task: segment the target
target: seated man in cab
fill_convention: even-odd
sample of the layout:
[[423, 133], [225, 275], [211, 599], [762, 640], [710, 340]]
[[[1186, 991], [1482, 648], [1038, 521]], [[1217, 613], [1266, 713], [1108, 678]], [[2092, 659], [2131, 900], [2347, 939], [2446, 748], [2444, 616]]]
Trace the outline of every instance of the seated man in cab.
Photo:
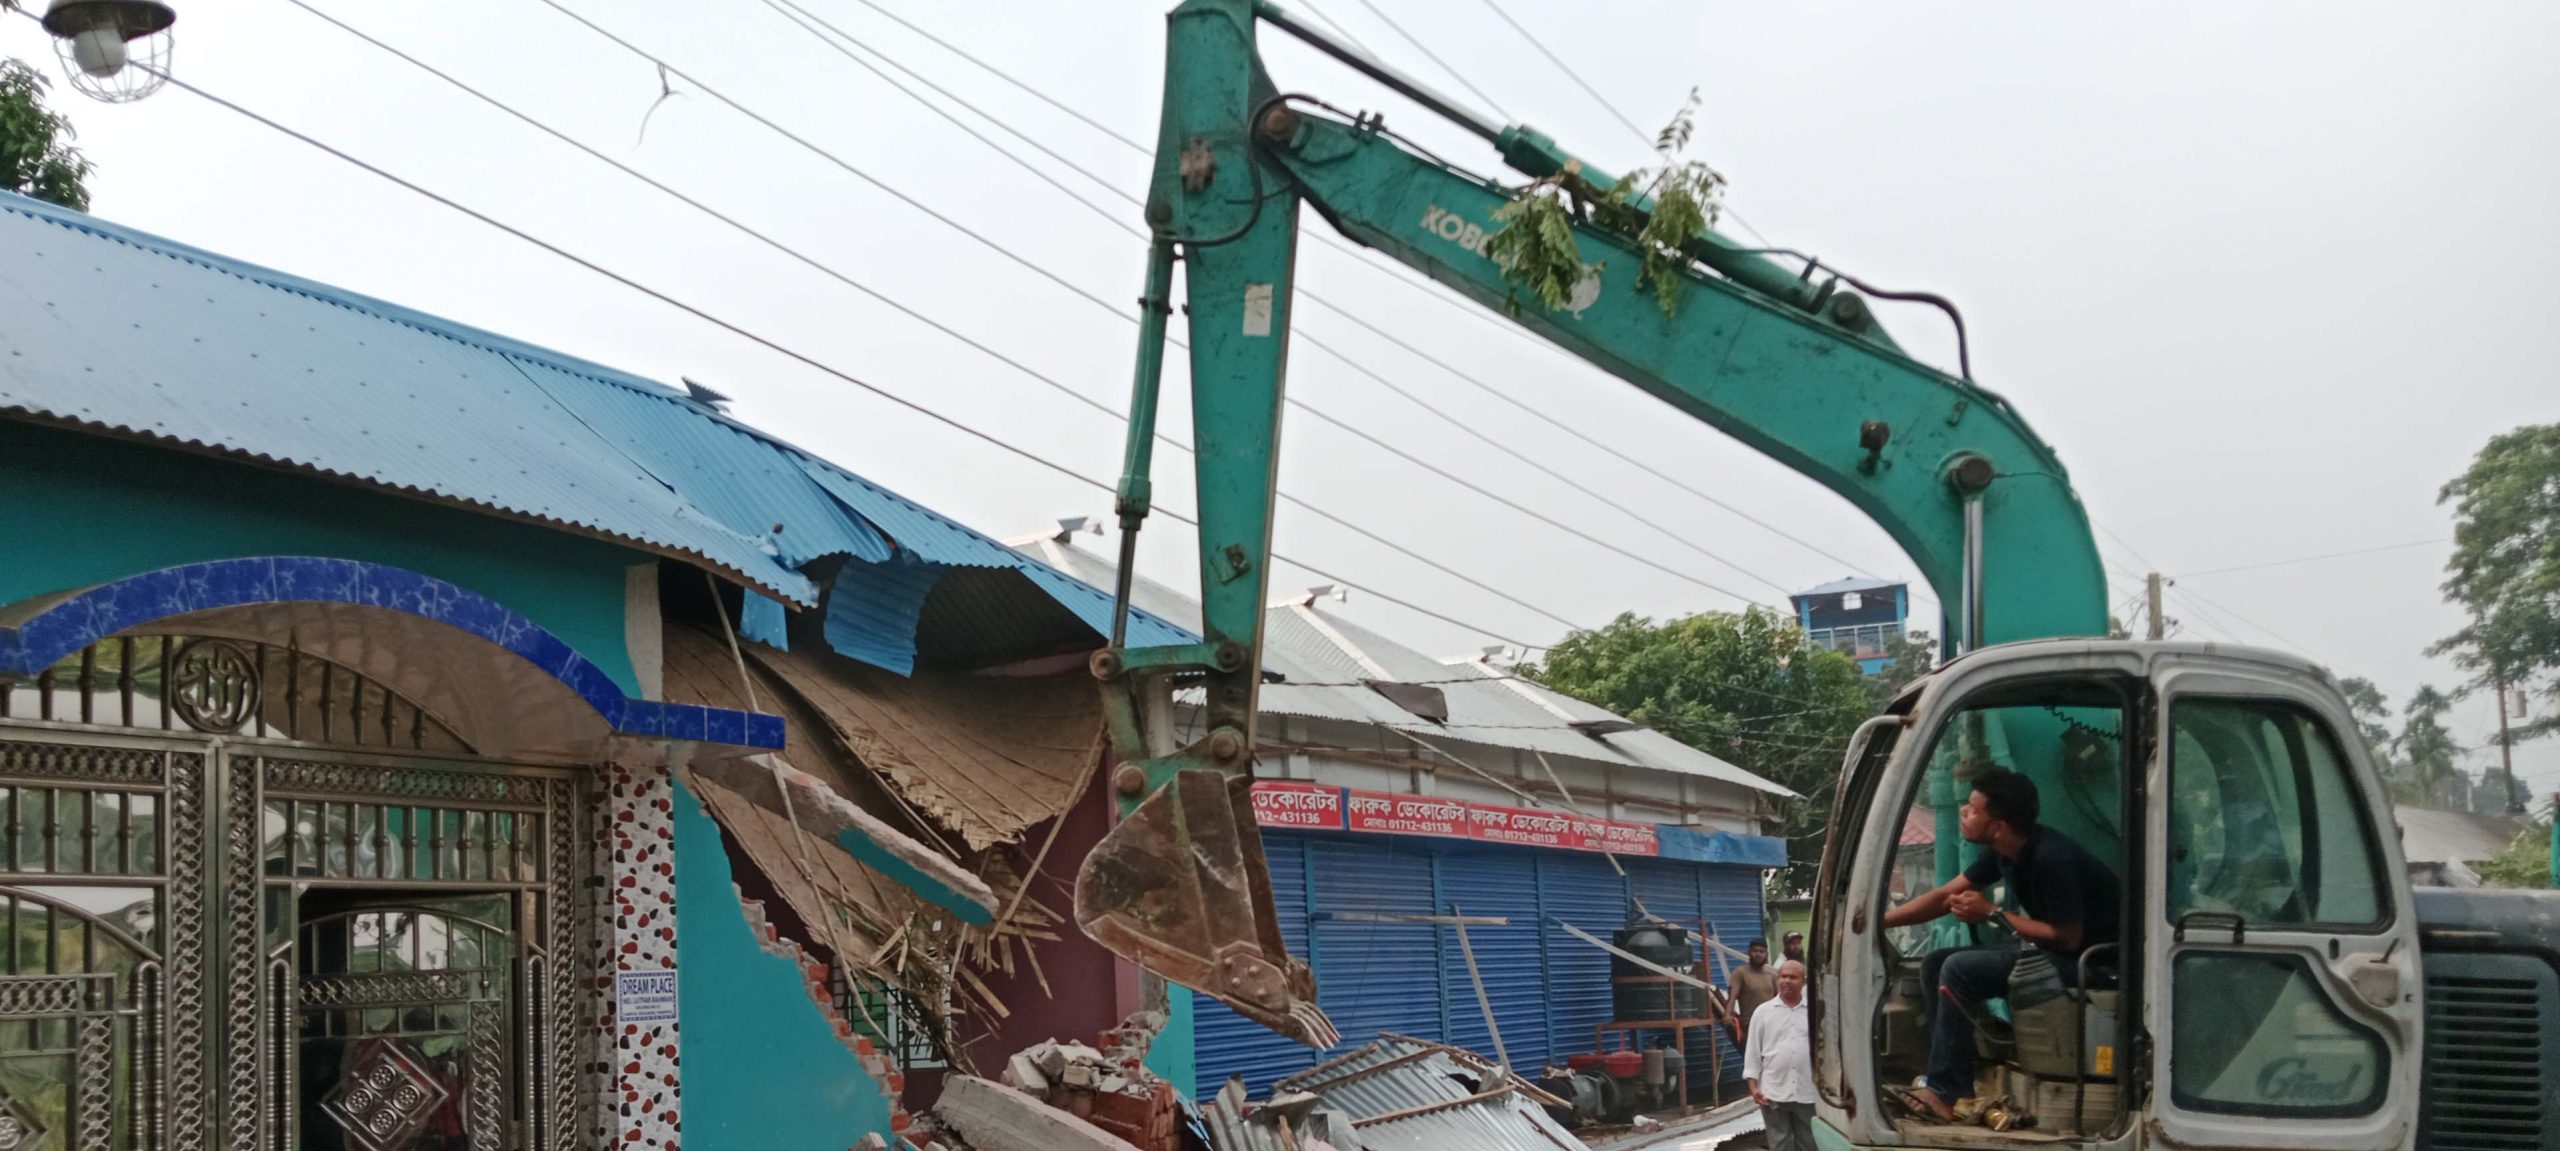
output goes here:
[[[2116, 873], [2075, 841], [2039, 824], [2040, 804], [2034, 781], [2017, 773], [1993, 767], [1975, 777], [1959, 818], [1962, 838], [1985, 849], [1963, 874], [1890, 910], [1882, 920], [1887, 928], [1921, 924], [1947, 913], [1968, 924], [2001, 923], [2025, 941], [2050, 953], [2067, 980], [2076, 977], [2077, 959], [2086, 949], [2116, 939], [2120, 895]], [[1918, 1118], [1948, 1120], [1956, 1101], [1974, 1094], [1974, 1015], [1988, 1000], [2005, 997], [2020, 951], [2005, 941], [1990, 946], [1940, 949], [1924, 960], [1923, 983], [1942, 1001], [1931, 1004], [1929, 1057], [1924, 1089], [1895, 1093]], [[2004, 912], [1986, 893], [2003, 882], [2023, 913]]]

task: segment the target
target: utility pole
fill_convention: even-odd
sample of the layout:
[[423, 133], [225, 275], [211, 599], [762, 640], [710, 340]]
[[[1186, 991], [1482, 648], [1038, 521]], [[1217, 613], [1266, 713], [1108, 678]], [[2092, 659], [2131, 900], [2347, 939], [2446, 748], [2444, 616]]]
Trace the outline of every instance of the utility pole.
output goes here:
[[2523, 814], [2526, 808], [2516, 794], [2516, 783], [2512, 765], [2512, 746], [2509, 736], [2509, 707], [2507, 689], [2501, 681], [2494, 685], [2497, 691], [2497, 706], [2499, 722], [2499, 739], [2505, 792], [2505, 810], [2510, 814]]
[[2147, 635], [2150, 640], [2163, 640], [2166, 636], [2166, 623], [2163, 613], [2164, 578], [2159, 572], [2148, 573], [2146, 584]]

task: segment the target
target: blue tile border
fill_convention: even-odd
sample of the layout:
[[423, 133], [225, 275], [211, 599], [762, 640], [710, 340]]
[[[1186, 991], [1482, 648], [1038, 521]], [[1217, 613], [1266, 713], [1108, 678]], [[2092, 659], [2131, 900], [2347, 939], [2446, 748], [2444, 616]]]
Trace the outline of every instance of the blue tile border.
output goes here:
[[784, 747], [784, 722], [779, 716], [625, 697], [609, 675], [548, 630], [499, 603], [448, 582], [387, 565], [324, 557], [278, 556], [204, 562], [147, 572], [82, 590], [14, 627], [0, 626], [0, 672], [30, 676], [97, 640], [136, 626], [185, 613], [262, 603], [315, 602], [356, 604], [413, 615], [475, 635], [523, 659], [568, 687], [610, 724], [617, 733], [771, 749]]

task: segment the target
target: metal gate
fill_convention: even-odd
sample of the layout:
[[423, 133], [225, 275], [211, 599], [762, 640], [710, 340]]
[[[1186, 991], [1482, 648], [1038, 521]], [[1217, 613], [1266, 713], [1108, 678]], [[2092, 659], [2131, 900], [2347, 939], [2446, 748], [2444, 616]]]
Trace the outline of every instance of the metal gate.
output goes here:
[[0, 721], [0, 1048], [0, 1151], [546, 1149], [578, 1140], [573, 879], [578, 812], [572, 773], [470, 761], [358, 753], [264, 740], [153, 735]]

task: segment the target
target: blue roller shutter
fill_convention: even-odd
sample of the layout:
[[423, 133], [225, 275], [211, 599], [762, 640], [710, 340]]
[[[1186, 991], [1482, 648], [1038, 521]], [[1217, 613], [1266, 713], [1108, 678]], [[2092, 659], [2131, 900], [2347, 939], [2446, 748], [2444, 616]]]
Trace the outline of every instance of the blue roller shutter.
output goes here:
[[1429, 1038], [1441, 1034], [1445, 1022], [1440, 987], [1439, 930], [1427, 924], [1390, 924], [1327, 917], [1359, 912], [1427, 915], [1436, 913], [1434, 856], [1429, 846], [1382, 837], [1368, 840], [1310, 839], [1314, 953], [1317, 958], [1319, 1002], [1350, 1047], [1373, 1041], [1381, 1030]]
[[[1510, 925], [1469, 927], [1465, 938], [1472, 947], [1500, 1028], [1504, 1047], [1515, 1068], [1532, 1077], [1553, 1056], [1545, 1014], [1549, 988], [1544, 968], [1536, 855], [1516, 848], [1466, 846], [1444, 848], [1439, 857], [1441, 910], [1460, 909], [1468, 916], [1506, 916]], [[1454, 928], [1443, 928], [1441, 995], [1451, 1024], [1444, 1040], [1491, 1056], [1496, 1052]]]
[[[1275, 1079], [1312, 1064], [1308, 1048], [1241, 1016], [1217, 1000], [1202, 994], [1194, 997], [1194, 1029], [1197, 1075], [1194, 1098], [1209, 1098], [1233, 1075], [1242, 1075], [1255, 1098], [1264, 1097]], [[1291, 954], [1304, 958], [1308, 955], [1307, 870], [1308, 843], [1301, 837], [1266, 830], [1263, 837], [1282, 934]]]
[[[1593, 1050], [1595, 1026], [1611, 1017], [1611, 994], [1608, 954], [1560, 931], [1548, 931], [1545, 940], [1549, 994], [1548, 1013], [1551, 1041], [1557, 1057]], [[1627, 886], [1605, 857], [1576, 853], [1544, 852], [1535, 857], [1545, 917], [1573, 925], [1604, 940], [1626, 924], [1628, 915]]]
[[[1701, 915], [1713, 926], [1718, 940], [1737, 951], [1746, 950], [1750, 940], [1763, 934], [1763, 906], [1762, 869], [1750, 865], [1693, 865], [1701, 890]], [[1724, 1039], [1722, 1077], [1729, 1083], [1741, 1077], [1741, 1054]], [[1722, 966], [1709, 969], [1729, 972], [1737, 961], [1728, 956]], [[1774, 940], [1770, 946], [1774, 956], [1776, 948]]]

